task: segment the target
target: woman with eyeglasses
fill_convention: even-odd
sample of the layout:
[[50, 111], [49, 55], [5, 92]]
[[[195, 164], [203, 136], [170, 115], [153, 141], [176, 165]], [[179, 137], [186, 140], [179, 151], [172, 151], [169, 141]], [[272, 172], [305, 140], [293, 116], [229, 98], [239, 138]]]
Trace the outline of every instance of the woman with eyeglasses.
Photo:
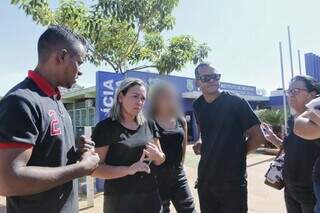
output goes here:
[[285, 154], [284, 162], [283, 175], [285, 186], [284, 194], [287, 211], [289, 213], [314, 213], [315, 203], [316, 205], [316, 199], [314, 195], [312, 179], [313, 167], [320, 152], [316, 144], [320, 142], [320, 140], [307, 140], [298, 136], [293, 132], [294, 126], [294, 122], [299, 115], [303, 114], [306, 110], [306, 104], [316, 97], [320, 92], [318, 83], [311, 76], [295, 76], [291, 81], [289, 85], [289, 89], [286, 91], [289, 105], [293, 115], [289, 118], [288, 125], [288, 134], [283, 141], [274, 134], [271, 129], [265, 126], [263, 127], [266, 131], [266, 139], [278, 147], [283, 146]]
[[175, 208], [178, 213], [195, 213], [195, 208], [194, 201], [188, 185], [187, 178], [183, 166], [185, 156], [187, 141], [187, 124], [182, 113], [177, 93], [174, 86], [164, 81], [159, 81], [150, 88], [150, 101], [149, 114], [152, 119], [156, 121], [156, 124], [159, 130], [161, 147], [166, 156], [165, 162], [160, 166], [153, 168], [155, 171], [163, 207], [163, 212], [166, 213], [170, 212], [170, 202], [172, 202]]
[[105, 213], [157, 213], [162, 211], [161, 200], [158, 191], [155, 176], [150, 170], [150, 165], [160, 166], [165, 160], [165, 156], [160, 146], [158, 130], [154, 122], [145, 120], [142, 111], [146, 98], [146, 88], [142, 80], [132, 78], [128, 78], [122, 81], [122, 82], [117, 90], [112, 108], [109, 113], [109, 117], [98, 123], [93, 132], [92, 139], [96, 144], [96, 150], [101, 160], [100, 165], [92, 175], [96, 177], [106, 179], [105, 185], [104, 210]]

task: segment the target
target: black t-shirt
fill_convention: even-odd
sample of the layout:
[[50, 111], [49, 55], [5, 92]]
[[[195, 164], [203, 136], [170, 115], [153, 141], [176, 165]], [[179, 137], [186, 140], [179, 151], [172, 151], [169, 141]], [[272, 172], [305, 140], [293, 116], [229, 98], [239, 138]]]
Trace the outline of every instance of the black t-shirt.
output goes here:
[[165, 162], [159, 167], [166, 167], [179, 166], [182, 160], [182, 155], [183, 153], [182, 146], [184, 139], [184, 131], [182, 122], [178, 119], [176, 123], [176, 125], [174, 129], [164, 129], [157, 123], [156, 123], [159, 130], [160, 136], [160, 142], [162, 150], [164, 153], [166, 157], [166, 158]]
[[320, 153], [320, 150], [317, 144], [320, 142], [320, 139], [314, 140], [306, 140], [295, 135], [293, 131], [294, 125], [294, 120], [292, 116], [288, 122], [288, 136], [284, 140], [284, 149], [285, 153], [283, 174], [285, 182], [289, 184], [299, 186], [308, 187], [312, 190], [312, 173], [316, 160]]
[[[315, 163], [313, 171], [313, 181], [317, 183], [320, 183], [320, 157], [318, 157]], [[320, 148], [320, 144], [319, 142], [317, 143], [318, 149]]]
[[[107, 119], [100, 121], [95, 128], [92, 135], [92, 140], [96, 143], [96, 147], [100, 147], [109, 146], [108, 152], [106, 158], [104, 160], [107, 165], [118, 166], [129, 166], [138, 161], [142, 155], [146, 144], [150, 142], [155, 138], [159, 138], [158, 129], [153, 121], [147, 121], [143, 124], [139, 126], [137, 130], [131, 130], [126, 128], [119, 122], [108, 117]], [[105, 194], [112, 195], [131, 193], [148, 193], [156, 190], [156, 185], [155, 178], [153, 173], [148, 174], [143, 172], [138, 172], [138, 173], [120, 178], [107, 180], [105, 183]]]
[[[13, 88], [0, 102], [0, 148], [12, 148], [26, 146], [33, 147], [31, 158], [27, 164], [28, 166], [55, 167], [65, 166], [76, 162], [74, 138], [72, 124], [70, 117], [57, 95], [51, 96], [47, 90], [48, 86], [40, 76], [33, 72], [29, 73], [29, 77]], [[37, 213], [59, 213], [73, 213], [78, 212], [78, 182], [74, 180], [47, 191], [32, 195], [7, 197], [7, 213], [24, 213], [28, 212]]]
[[259, 120], [252, 110], [247, 101], [229, 93], [222, 92], [217, 99], [210, 103], [206, 102], [203, 96], [200, 96], [193, 104], [195, 115], [200, 128], [202, 142], [201, 151], [201, 156], [198, 169], [198, 178], [199, 183], [206, 182], [214, 184], [218, 184], [222, 182], [237, 183], [242, 183], [245, 181], [246, 165], [246, 155], [247, 153], [245, 131], [255, 125], [260, 124]]

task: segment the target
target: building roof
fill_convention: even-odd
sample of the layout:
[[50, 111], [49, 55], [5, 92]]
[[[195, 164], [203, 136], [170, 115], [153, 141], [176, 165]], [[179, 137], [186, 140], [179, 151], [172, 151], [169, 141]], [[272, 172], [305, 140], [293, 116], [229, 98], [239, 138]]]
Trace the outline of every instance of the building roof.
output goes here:
[[[255, 95], [245, 95], [237, 94], [238, 96], [243, 98], [248, 101], [269, 101], [269, 97], [265, 96]], [[182, 93], [182, 97], [185, 98], [190, 99], [194, 99], [198, 98], [201, 94], [201, 92], [199, 91], [192, 91], [190, 92], [186, 92]]]
[[270, 96], [272, 97], [275, 96], [283, 96], [283, 89], [281, 89], [283, 88], [272, 91], [271, 92]]
[[[72, 102], [77, 99], [83, 99], [96, 98], [96, 87], [94, 86], [91, 87], [79, 90], [69, 92], [62, 95], [63, 102], [68, 103], [68, 102]], [[265, 96], [255, 95], [245, 95], [237, 94], [241, 97], [247, 100], [248, 101], [269, 101], [269, 97]], [[201, 94], [201, 92], [199, 91], [193, 91], [189, 92], [186, 92], [182, 93], [182, 98], [193, 99], [194, 99], [198, 98]]]
[[62, 99], [64, 103], [73, 102], [77, 99], [84, 99], [95, 98], [96, 96], [96, 88], [97, 87], [93, 86], [91, 87], [90, 87], [78, 90], [70, 91], [63, 94], [62, 95]]
[[[198, 98], [201, 94], [196, 87], [195, 83], [195, 79], [179, 76], [174, 76], [160, 75], [156, 73], [142, 72], [135, 71], [131, 71], [126, 73], [132, 77], [136, 77], [141, 79], [151, 84], [153, 80], [158, 79], [166, 80], [170, 81], [177, 87], [177, 91], [182, 95], [182, 98], [193, 99]], [[257, 90], [255, 86], [251, 86], [236, 84], [231, 83], [221, 82], [221, 89], [224, 91], [228, 91], [238, 95], [249, 101], [269, 101], [269, 97], [262, 94], [257, 94]], [[65, 103], [71, 103], [77, 100], [85, 99], [96, 98], [96, 87], [94, 86], [87, 88], [83, 88], [78, 86], [68, 91], [62, 91], [62, 98]], [[106, 79], [112, 78], [117, 74], [108, 72], [98, 71], [98, 74], [105, 75], [111, 75], [106, 77]], [[126, 76], [120, 76], [119, 80], [124, 78]]]

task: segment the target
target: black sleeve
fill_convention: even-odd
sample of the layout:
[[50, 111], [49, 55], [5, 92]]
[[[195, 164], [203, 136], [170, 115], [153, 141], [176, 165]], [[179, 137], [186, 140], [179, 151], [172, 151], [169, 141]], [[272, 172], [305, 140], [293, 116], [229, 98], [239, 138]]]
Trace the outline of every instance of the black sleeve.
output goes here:
[[148, 124], [149, 122], [149, 127], [152, 133], [154, 138], [160, 138], [159, 130], [156, 125], [155, 121], [151, 120], [149, 120]]
[[36, 145], [37, 140], [39, 135], [39, 130], [37, 126], [39, 119], [39, 114], [37, 111], [35, 106], [26, 99], [22, 97], [14, 95], [10, 95], [4, 98], [0, 103], [0, 143], [17, 142], [25, 143], [27, 144]]
[[96, 126], [93, 131], [91, 138], [95, 143], [95, 147], [100, 147], [107, 146], [111, 145], [112, 141], [112, 132], [114, 128], [113, 127], [114, 123], [110, 120], [101, 120]]
[[256, 115], [253, 111], [251, 107], [247, 101], [239, 98], [239, 101], [236, 102], [238, 102], [235, 106], [237, 107], [236, 112], [237, 112], [237, 116], [243, 131], [245, 132], [246, 131], [250, 128], [255, 125], [260, 124], [260, 121]]
[[198, 117], [197, 112], [198, 111], [194, 110], [194, 116], [197, 124], [199, 125], [200, 123]]
[[198, 115], [197, 116], [198, 110], [198, 106], [196, 101], [198, 100], [195, 101], [193, 103], [193, 108], [195, 119], [197, 124], [199, 124]]

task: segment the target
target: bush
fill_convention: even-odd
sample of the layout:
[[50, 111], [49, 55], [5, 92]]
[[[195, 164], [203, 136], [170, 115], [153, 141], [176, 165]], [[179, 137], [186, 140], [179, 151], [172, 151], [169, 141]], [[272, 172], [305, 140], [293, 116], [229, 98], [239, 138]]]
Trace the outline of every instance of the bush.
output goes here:
[[261, 121], [271, 125], [274, 126], [281, 126], [284, 122], [284, 114], [283, 112], [279, 110], [263, 109], [262, 110], [258, 110], [255, 112], [258, 117]]
[[[259, 117], [260, 121], [271, 125], [272, 127], [273, 132], [280, 138], [283, 138], [283, 135], [282, 126], [284, 122], [284, 114], [282, 111], [278, 110], [262, 109], [263, 110], [259, 110], [255, 111], [256, 115]], [[275, 146], [268, 142], [266, 142], [265, 145], [265, 147], [270, 148], [275, 148]]]

